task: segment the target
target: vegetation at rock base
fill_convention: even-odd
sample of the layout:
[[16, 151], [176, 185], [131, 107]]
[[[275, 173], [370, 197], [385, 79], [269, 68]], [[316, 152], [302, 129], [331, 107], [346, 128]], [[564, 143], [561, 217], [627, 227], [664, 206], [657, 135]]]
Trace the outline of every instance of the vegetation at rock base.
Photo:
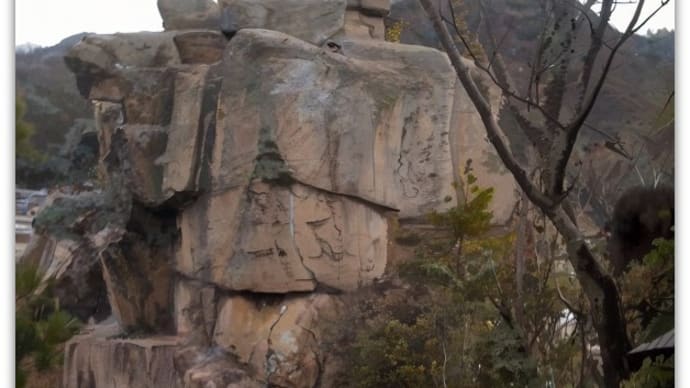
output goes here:
[[[537, 360], [527, 350], [523, 334], [509, 311], [505, 311], [509, 298], [511, 278], [510, 254], [515, 238], [513, 233], [488, 237], [492, 213], [488, 210], [494, 190], [478, 186], [469, 161], [465, 168], [462, 186], [468, 199], [466, 203], [443, 213], [433, 213], [428, 218], [444, 233], [437, 239], [424, 239], [418, 246], [416, 257], [411, 261], [403, 263], [398, 270], [401, 276], [412, 285], [412, 293], [382, 312], [378, 311], [368, 316], [366, 308], [356, 312], [366, 317], [353, 335], [356, 342], [345, 356], [348, 374], [344, 379], [352, 386], [365, 387], [398, 386], [402, 387], [419, 386], [451, 387], [504, 385], [510, 383], [520, 386], [534, 385], [544, 380], [537, 369]], [[550, 306], [546, 303], [532, 306], [548, 306], [548, 313], [554, 316], [553, 322], [558, 322], [559, 308], [555, 303]]]
[[653, 360], [649, 357], [644, 360], [642, 368], [631, 376], [631, 378], [623, 382], [621, 388], [665, 388], [674, 386], [674, 357], [664, 358], [662, 355]]
[[60, 308], [59, 301], [51, 296], [50, 284], [41, 284], [41, 277], [36, 267], [26, 264], [19, 264], [16, 268], [15, 276], [16, 292], [15, 301], [16, 305], [15, 328], [15, 337], [16, 387], [24, 387], [31, 378], [33, 373], [39, 374], [48, 372], [53, 369], [62, 367], [62, 344], [74, 335], [79, 328], [79, 322]]
[[432, 212], [429, 216], [430, 222], [436, 226], [450, 228], [454, 239], [456, 240], [455, 253], [455, 272], [458, 277], [461, 273], [461, 260], [466, 239], [476, 238], [488, 232], [493, 214], [487, 209], [493, 197], [493, 188], [481, 188], [476, 184], [477, 180], [476, 176], [472, 172], [472, 159], [467, 161], [464, 170], [464, 181], [461, 185], [456, 182], [454, 186], [457, 190], [460, 185], [464, 188], [463, 196], [467, 200], [459, 206], [454, 207], [443, 213]]
[[[492, 189], [479, 186], [468, 162], [461, 183], [467, 202], [444, 213], [433, 213], [429, 217], [439, 233], [432, 237], [421, 237], [409, 231], [400, 233], [406, 246], [417, 246], [415, 257], [401, 264], [392, 276], [400, 276], [407, 286], [375, 291], [352, 304], [348, 319], [337, 324], [331, 334], [332, 344], [352, 342], [352, 346], [332, 347], [344, 359], [340, 380], [341, 386], [364, 387], [456, 387], [479, 386], [553, 387], [602, 386], [603, 379], [595, 332], [587, 315], [588, 302], [562, 255], [557, 252], [558, 237], [540, 226], [529, 232], [524, 231], [528, 246], [520, 252], [520, 239], [515, 230], [498, 234], [489, 226]], [[639, 263], [634, 264], [619, 281], [630, 335], [636, 344], [652, 340], [673, 327], [673, 240], [657, 239], [653, 250]], [[673, 378], [673, 362], [668, 359], [646, 359], [642, 368], [623, 383], [624, 387], [666, 386]], [[549, 256], [539, 255], [533, 246], [546, 242], [551, 248]]]

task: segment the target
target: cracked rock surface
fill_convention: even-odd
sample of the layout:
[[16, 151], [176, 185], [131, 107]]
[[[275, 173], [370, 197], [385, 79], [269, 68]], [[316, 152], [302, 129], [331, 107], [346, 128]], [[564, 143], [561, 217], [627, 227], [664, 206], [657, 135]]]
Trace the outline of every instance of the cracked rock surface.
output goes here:
[[277, 186], [255, 181], [242, 196], [237, 190], [230, 190], [221, 194], [201, 197], [180, 216], [181, 241], [175, 269], [187, 276], [209, 282], [228, 290], [279, 293], [314, 290], [319, 284], [335, 289], [348, 291], [369, 283], [383, 274], [386, 262], [387, 221], [379, 212], [361, 202], [314, 189], [296, 183], [287, 187]]
[[[27, 259], [39, 264], [45, 276], [55, 279], [65, 306], [85, 319], [93, 315], [97, 323], [69, 342], [65, 358], [64, 387], [303, 387], [330, 386], [324, 375], [331, 362], [322, 352], [322, 326], [337, 320], [341, 302], [347, 295], [384, 277], [390, 254], [390, 219], [423, 219], [428, 213], [454, 207], [459, 199], [452, 184], [465, 160], [471, 157], [479, 170], [488, 165], [490, 147], [480, 134], [479, 117], [471, 108], [445, 54], [430, 48], [384, 42], [383, 19], [392, 6], [388, 0], [158, 0], [165, 31], [86, 36], [64, 59], [74, 73], [81, 94], [93, 102], [100, 147], [98, 171], [106, 190], [82, 195], [77, 200], [61, 201], [46, 209]], [[478, 179], [488, 179], [504, 197], [498, 217], [509, 217], [512, 179], [484, 168]], [[97, 311], [98, 302], [108, 307]]]

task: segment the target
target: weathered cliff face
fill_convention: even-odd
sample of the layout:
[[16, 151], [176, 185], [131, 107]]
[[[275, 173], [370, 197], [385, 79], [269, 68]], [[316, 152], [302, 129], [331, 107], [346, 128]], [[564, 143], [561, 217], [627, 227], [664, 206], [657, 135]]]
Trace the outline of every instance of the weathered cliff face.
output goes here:
[[[47, 268], [62, 263], [52, 274], [63, 279], [84, 272], [100, 274], [115, 325], [100, 324], [68, 343], [65, 364], [66, 387], [153, 386], [195, 387], [220, 386], [246, 387], [257, 386], [302, 387], [329, 386], [323, 378], [327, 360], [320, 347], [322, 322], [335, 320], [345, 295], [384, 276], [389, 257], [389, 219], [420, 219], [431, 211], [448, 209], [458, 202], [452, 183], [465, 159], [473, 158], [476, 165], [490, 165], [492, 153], [480, 125], [444, 54], [434, 49], [383, 42], [383, 16], [389, 11], [389, 1], [310, 1], [236, 0], [186, 2], [158, 0], [166, 32], [87, 36], [65, 57], [83, 96], [94, 102], [100, 145], [99, 173], [108, 184], [93, 205], [77, 207], [73, 218], [83, 225], [57, 237], [49, 217], [40, 221], [42, 238], [62, 244], [89, 242], [89, 260], [79, 260], [76, 253], [44, 257]], [[500, 172], [488, 170], [480, 178], [500, 186], [504, 199], [495, 210], [498, 223], [508, 218], [514, 202], [512, 180]], [[93, 217], [104, 209], [112, 209], [116, 217]]]

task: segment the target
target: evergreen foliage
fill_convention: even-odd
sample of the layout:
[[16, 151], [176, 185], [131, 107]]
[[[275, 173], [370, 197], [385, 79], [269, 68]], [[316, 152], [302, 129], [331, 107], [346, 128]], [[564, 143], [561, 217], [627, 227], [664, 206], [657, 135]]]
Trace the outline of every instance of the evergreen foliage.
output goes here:
[[17, 94], [15, 102], [15, 150], [17, 158], [33, 161], [40, 160], [40, 154], [35, 150], [30, 141], [34, 133], [34, 129], [32, 125], [25, 121], [24, 117], [26, 113], [26, 104], [22, 97]]
[[[492, 189], [479, 186], [468, 162], [459, 185], [466, 201], [444, 213], [432, 213], [429, 218], [446, 237], [426, 238], [404, 230], [398, 232], [406, 246], [417, 246], [415, 259], [404, 262], [398, 267], [398, 274], [411, 286], [408, 292], [397, 302], [382, 309], [369, 300], [359, 312], [361, 318], [357, 323], [349, 322], [340, 335], [354, 339], [354, 344], [345, 351], [345, 375], [341, 386], [366, 387], [420, 387], [514, 386], [518, 387], [599, 386], [603, 384], [598, 358], [591, 352], [597, 340], [592, 324], [585, 313], [588, 303], [579, 284], [567, 268], [555, 269], [557, 236], [549, 243], [552, 257], [527, 256], [520, 283], [515, 261], [516, 237], [514, 233], [497, 234], [490, 229]], [[628, 320], [628, 329], [635, 344], [649, 341], [673, 328], [673, 257], [674, 245], [672, 240], [659, 239], [654, 242], [655, 249], [640, 262], [631, 267], [620, 283]], [[672, 360], [645, 360], [643, 368], [624, 383], [625, 387], [665, 386], [673, 377]], [[536, 233], [547, 241], [545, 228], [534, 223]]]
[[635, 263], [626, 272], [620, 281], [621, 296], [625, 308], [628, 328], [633, 343], [638, 344], [648, 342], [665, 333], [674, 327], [674, 285], [675, 281], [674, 270], [674, 240], [660, 238], [653, 241], [654, 248], [646, 255], [641, 263]]
[[626, 381], [621, 384], [622, 388], [665, 388], [674, 387], [674, 357], [664, 358], [663, 356], [659, 356], [653, 360], [647, 357], [643, 362], [641, 369], [635, 373]]
[[[443, 213], [432, 213], [428, 219], [440, 229], [447, 231], [447, 237], [436, 240], [424, 239], [417, 251], [416, 259], [402, 264], [398, 273], [413, 286], [412, 297], [405, 300], [405, 305], [395, 306], [386, 311], [378, 311], [357, 330], [355, 343], [346, 358], [349, 384], [359, 387], [395, 386], [400, 387], [534, 386], [545, 383], [550, 377], [547, 369], [539, 370], [538, 359], [528, 349], [522, 329], [507, 306], [512, 302], [514, 269], [509, 261], [515, 237], [512, 233], [495, 236], [488, 236], [492, 214], [489, 209], [494, 189], [479, 187], [468, 160], [461, 182], [455, 186], [461, 188], [467, 201]], [[558, 320], [561, 314], [555, 303], [532, 303], [530, 313], [539, 314], [536, 320]], [[552, 356], [547, 362], [570, 362], [574, 353], [568, 341], [557, 341], [551, 346]], [[536, 298], [542, 296], [535, 283], [531, 283]], [[570, 351], [564, 353], [561, 343]], [[554, 299], [555, 292], [547, 295]]]
[[66, 312], [61, 310], [57, 299], [51, 296], [50, 284], [42, 284], [39, 272], [35, 266], [24, 264], [18, 264], [15, 273], [16, 295], [15, 337], [16, 387], [24, 387], [32, 371], [41, 372], [56, 367], [60, 367], [62, 356], [61, 345], [75, 334], [79, 327], [79, 322]]

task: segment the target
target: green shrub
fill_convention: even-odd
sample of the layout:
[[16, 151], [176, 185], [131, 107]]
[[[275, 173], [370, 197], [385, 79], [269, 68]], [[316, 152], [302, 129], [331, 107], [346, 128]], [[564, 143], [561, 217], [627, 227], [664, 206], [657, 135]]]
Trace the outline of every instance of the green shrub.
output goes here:
[[667, 358], [659, 356], [653, 360], [649, 357], [644, 360], [642, 367], [627, 380], [622, 383], [622, 388], [661, 388], [674, 387], [674, 356]]
[[[15, 334], [16, 388], [25, 386], [31, 370], [42, 371], [49, 370], [62, 362], [62, 354], [59, 350], [59, 346], [73, 336], [79, 328], [78, 320], [60, 309], [58, 300], [52, 297], [50, 283], [41, 288], [41, 278], [39, 272], [34, 265], [18, 264], [15, 271], [16, 297]], [[26, 362], [30, 368], [25, 367]]]

